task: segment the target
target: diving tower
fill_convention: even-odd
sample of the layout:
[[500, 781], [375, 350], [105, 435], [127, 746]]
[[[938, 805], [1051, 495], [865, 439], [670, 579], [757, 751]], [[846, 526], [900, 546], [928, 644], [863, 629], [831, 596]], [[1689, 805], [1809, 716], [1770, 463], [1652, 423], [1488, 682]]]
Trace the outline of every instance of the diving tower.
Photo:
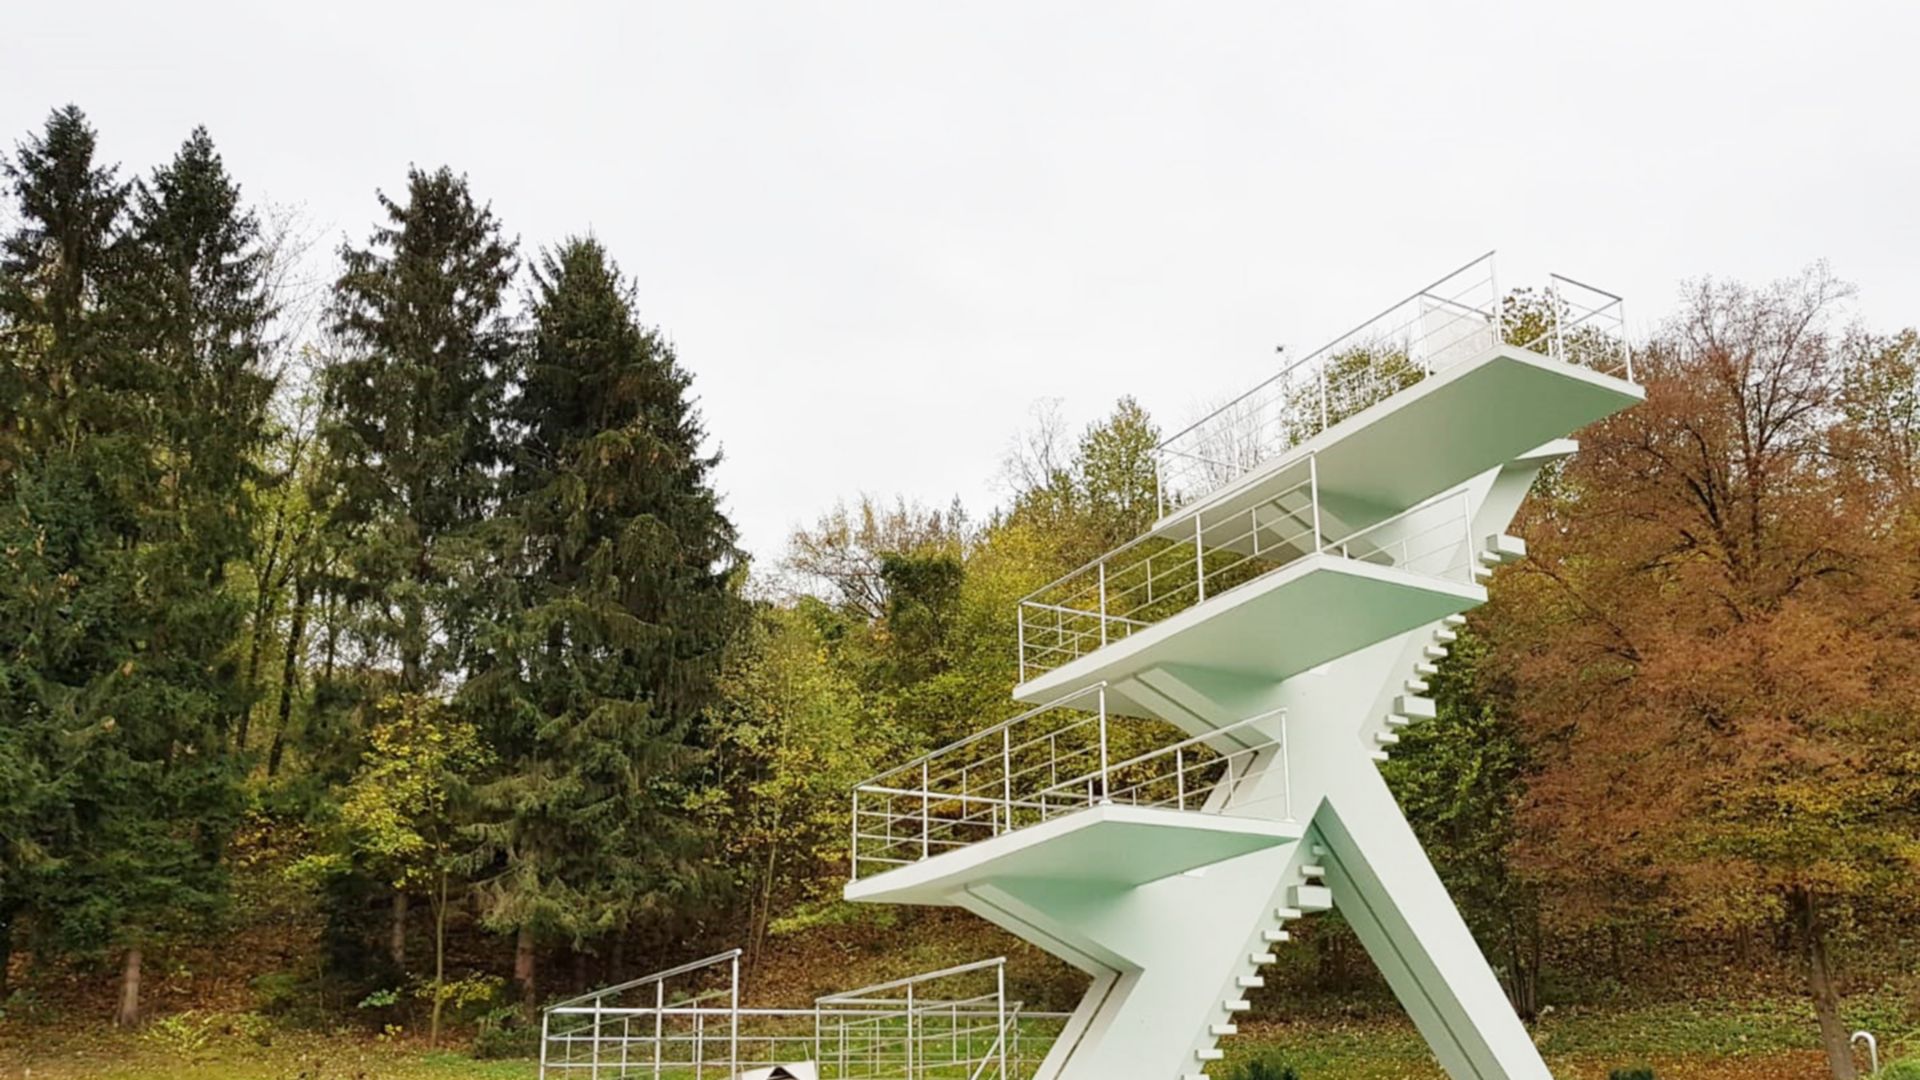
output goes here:
[[1500, 292], [1491, 253], [1442, 278], [1283, 370], [1163, 444], [1155, 454], [1160, 516], [1143, 535], [1025, 597], [1018, 608], [1019, 714], [859, 784], [852, 796], [852, 901], [949, 905], [969, 910], [1084, 970], [1091, 985], [1047, 1052], [1020, 1080], [1205, 1077], [1296, 919], [1338, 907], [1454, 1080], [1540, 1080], [1549, 1074], [1378, 772], [1406, 728], [1436, 715], [1428, 683], [1498, 566], [1526, 554], [1506, 529], [1539, 471], [1575, 450], [1571, 432], [1639, 402], [1619, 297], [1555, 274], [1523, 305]]

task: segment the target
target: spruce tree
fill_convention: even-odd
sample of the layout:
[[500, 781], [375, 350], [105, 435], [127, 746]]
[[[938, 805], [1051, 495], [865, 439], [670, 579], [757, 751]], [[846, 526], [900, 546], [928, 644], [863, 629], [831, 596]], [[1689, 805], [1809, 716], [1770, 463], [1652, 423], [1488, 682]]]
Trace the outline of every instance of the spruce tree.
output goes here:
[[[335, 285], [329, 322], [343, 353], [322, 372], [323, 442], [332, 472], [328, 529], [343, 549], [334, 585], [351, 612], [358, 637], [377, 662], [398, 666], [392, 677], [404, 693], [434, 693], [469, 664], [468, 653], [484, 590], [502, 444], [503, 405], [514, 338], [501, 306], [516, 269], [514, 251], [489, 209], [474, 202], [465, 179], [444, 168], [431, 172], [410, 170], [405, 201], [379, 196], [387, 217], [364, 248], [342, 247], [343, 273]], [[394, 889], [389, 954], [396, 967], [404, 967], [408, 893]]]
[[336, 284], [329, 323], [347, 352], [322, 373], [329, 420], [324, 436], [337, 470], [339, 515], [353, 536], [350, 598], [366, 622], [366, 637], [398, 663], [403, 690], [424, 692], [458, 667], [472, 617], [472, 567], [479, 565], [481, 528], [496, 499], [495, 473], [501, 454], [501, 412], [512, 338], [501, 304], [516, 270], [514, 250], [489, 209], [475, 204], [465, 180], [444, 167], [433, 172], [410, 171], [405, 203], [379, 196], [388, 222], [374, 230], [367, 248], [342, 247], [345, 270]]
[[[44, 136], [25, 147], [11, 176], [24, 224], [7, 242], [4, 294], [14, 340], [35, 342], [19, 370], [27, 422], [0, 537], [9, 562], [0, 608], [14, 706], [50, 775], [58, 778], [58, 803], [42, 810], [41, 864], [30, 885], [47, 945], [82, 952], [115, 951], [123, 962], [120, 1022], [138, 1020], [142, 954], [147, 945], [217, 914], [226, 898], [222, 854], [240, 808], [236, 769], [221, 733], [236, 691], [228, 661], [238, 635], [240, 606], [223, 582], [227, 562], [245, 554], [244, 489], [271, 385], [261, 368], [267, 309], [260, 272], [258, 232], [202, 132], [132, 200], [93, 159], [93, 134], [76, 109], [56, 112]], [[250, 388], [240, 397], [214, 392], [202, 375]]]
[[533, 1001], [535, 944], [541, 938], [586, 942], [622, 933], [637, 916], [669, 908], [709, 881], [699, 858], [700, 840], [668, 796], [692, 762], [695, 720], [711, 701], [722, 652], [743, 611], [729, 579], [741, 556], [708, 475], [716, 459], [703, 453], [701, 421], [688, 395], [690, 380], [665, 338], [638, 322], [630, 287], [597, 241], [572, 238], [544, 255], [537, 270], [523, 384], [512, 408], [520, 443], [509, 461], [510, 578], [514, 588], [465, 701], [484, 719], [503, 771], [480, 792], [490, 817], [481, 832], [497, 872], [485, 885], [488, 924], [516, 936], [515, 974], [526, 1000]]

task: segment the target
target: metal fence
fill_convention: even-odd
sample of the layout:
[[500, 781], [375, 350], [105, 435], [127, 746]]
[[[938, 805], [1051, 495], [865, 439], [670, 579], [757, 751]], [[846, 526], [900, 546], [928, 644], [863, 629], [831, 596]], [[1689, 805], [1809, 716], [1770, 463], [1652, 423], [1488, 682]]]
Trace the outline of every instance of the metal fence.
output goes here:
[[740, 1006], [739, 949], [551, 1005], [544, 1012], [540, 1064], [541, 1080], [728, 1080], [749, 1071], [807, 1063], [825, 1080], [1029, 1080], [1068, 1014], [1032, 1011], [1006, 997], [1004, 957], [948, 968], [817, 999], [810, 1007], [752, 1008]]
[[1274, 751], [1280, 770], [1286, 770], [1284, 709], [1253, 716], [1200, 736], [1188, 737], [1166, 723], [1109, 716], [1105, 682], [1027, 711], [861, 783], [852, 792], [852, 879], [912, 863], [1096, 805], [1119, 804], [1192, 810], [1223, 809], [1240, 783], [1252, 774], [1263, 752]]
[[1298, 360], [1162, 443], [1154, 455], [1161, 516], [1220, 488], [1261, 463], [1399, 391], [1503, 343], [1632, 380], [1633, 374], [1621, 297], [1554, 273], [1542, 289], [1502, 294], [1491, 251], [1416, 292]]

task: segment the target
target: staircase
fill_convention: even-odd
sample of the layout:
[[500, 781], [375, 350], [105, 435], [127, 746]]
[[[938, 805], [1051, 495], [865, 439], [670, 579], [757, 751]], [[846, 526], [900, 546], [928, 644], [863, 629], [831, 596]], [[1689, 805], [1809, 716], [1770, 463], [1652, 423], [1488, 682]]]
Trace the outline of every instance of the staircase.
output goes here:
[[[1436, 704], [1430, 696], [1430, 679], [1438, 673], [1438, 662], [1450, 654], [1450, 647], [1458, 638], [1458, 629], [1466, 623], [1465, 615], [1453, 614], [1444, 617], [1432, 632], [1429, 642], [1422, 647], [1411, 676], [1402, 683], [1403, 692], [1393, 698], [1393, 707], [1371, 731], [1370, 757], [1377, 763], [1389, 761], [1391, 748], [1401, 743], [1401, 731], [1415, 723], [1436, 718]], [[1524, 557], [1526, 549], [1522, 538], [1501, 534], [1489, 538], [1484, 548], [1477, 552], [1471, 569], [1475, 582], [1488, 581], [1496, 567]]]
[[[1275, 949], [1291, 940], [1290, 924], [1307, 914], [1332, 908], [1331, 892], [1324, 883], [1325, 868], [1315, 863], [1298, 866], [1289, 883], [1277, 892], [1267, 917], [1259, 925], [1230, 984], [1222, 988], [1221, 1004], [1192, 1049], [1194, 1070], [1183, 1074], [1182, 1080], [1208, 1080], [1204, 1069], [1224, 1056], [1219, 1040], [1238, 1034], [1237, 1016], [1251, 1009], [1245, 992], [1265, 986], [1261, 970], [1276, 961]], [[1320, 858], [1324, 850], [1315, 844], [1311, 850], [1314, 859]]]

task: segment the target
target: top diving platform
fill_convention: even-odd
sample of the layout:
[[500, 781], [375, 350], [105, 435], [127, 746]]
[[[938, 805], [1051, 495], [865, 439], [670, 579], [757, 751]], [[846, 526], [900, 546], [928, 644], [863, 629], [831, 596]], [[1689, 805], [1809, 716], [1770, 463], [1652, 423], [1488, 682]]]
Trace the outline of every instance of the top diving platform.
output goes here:
[[1030, 594], [1019, 603], [1020, 701], [1041, 702], [1097, 684], [1109, 685], [1109, 708], [1132, 715], [1155, 714], [1125, 693], [1132, 676], [1171, 664], [1278, 680], [1485, 601], [1483, 585], [1500, 538], [1475, 535], [1468, 483], [1645, 398], [1632, 380], [1617, 298], [1556, 276], [1537, 307], [1517, 316], [1494, 289], [1483, 258], [1442, 280], [1276, 375], [1166, 442], [1155, 452], [1161, 516], [1144, 535]]

